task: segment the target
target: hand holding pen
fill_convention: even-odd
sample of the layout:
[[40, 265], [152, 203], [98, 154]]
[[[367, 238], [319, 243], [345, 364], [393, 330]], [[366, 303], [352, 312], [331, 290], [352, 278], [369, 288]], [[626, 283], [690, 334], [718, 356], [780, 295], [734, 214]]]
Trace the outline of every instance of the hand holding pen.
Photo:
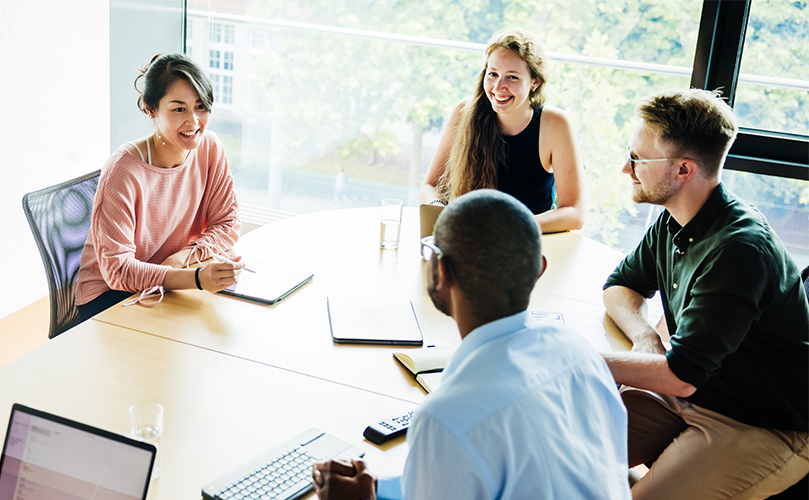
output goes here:
[[[216, 254], [212, 254], [212, 258], [218, 262], [223, 263], [237, 264], [236, 261], [222, 255]], [[247, 267], [243, 267], [242, 270], [252, 273], [257, 274], [257, 272]], [[241, 259], [238, 256], [237, 259]]]

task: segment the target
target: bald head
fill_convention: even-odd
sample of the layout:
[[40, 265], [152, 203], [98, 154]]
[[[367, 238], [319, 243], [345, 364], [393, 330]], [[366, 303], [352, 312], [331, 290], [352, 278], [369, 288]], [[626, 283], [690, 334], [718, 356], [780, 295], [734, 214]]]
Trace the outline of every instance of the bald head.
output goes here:
[[480, 319], [490, 321], [525, 310], [537, 279], [541, 272], [541, 247], [540, 232], [531, 212], [520, 202], [511, 196], [495, 190], [476, 190], [455, 199], [442, 212], [435, 226], [435, 242], [443, 251], [454, 273], [456, 282]]

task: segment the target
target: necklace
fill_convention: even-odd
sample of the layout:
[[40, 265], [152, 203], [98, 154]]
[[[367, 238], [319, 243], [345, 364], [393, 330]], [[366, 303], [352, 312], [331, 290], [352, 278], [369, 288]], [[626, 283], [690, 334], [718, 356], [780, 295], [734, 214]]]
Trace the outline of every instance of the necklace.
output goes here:
[[[155, 148], [155, 156], [158, 157], [160, 148], [158, 145], [158, 139], [164, 147], [166, 142], [162, 141], [162, 137], [157, 130], [147, 141], [147, 146], [150, 139], [154, 142]], [[166, 165], [172, 164], [171, 166], [161, 167], [164, 168], [173, 168], [178, 166], [182, 164], [187, 160], [190, 150], [184, 150], [185, 152], [182, 160], [178, 163], [174, 164], [174, 162], [167, 162]], [[154, 166], [160, 166], [151, 161], [151, 158], [149, 158], [149, 163]]]

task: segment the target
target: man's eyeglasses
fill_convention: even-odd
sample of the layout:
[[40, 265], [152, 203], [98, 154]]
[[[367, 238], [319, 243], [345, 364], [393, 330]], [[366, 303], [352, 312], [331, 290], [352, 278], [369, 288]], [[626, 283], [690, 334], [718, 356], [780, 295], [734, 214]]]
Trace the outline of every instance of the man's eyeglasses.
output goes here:
[[434, 254], [439, 258], [444, 258], [451, 276], [454, 281], [455, 277], [454, 272], [450, 264], [449, 260], [441, 249], [435, 244], [433, 235], [430, 235], [420, 239], [421, 245], [421, 250], [422, 256], [425, 261], [429, 262]]
[[635, 173], [636, 163], [652, 162], [671, 161], [682, 159], [687, 159], [685, 158], [676, 157], [674, 158], [650, 159], [639, 159], [633, 158], [632, 153], [630, 149], [627, 150], [628, 159], [630, 163], [633, 174]]

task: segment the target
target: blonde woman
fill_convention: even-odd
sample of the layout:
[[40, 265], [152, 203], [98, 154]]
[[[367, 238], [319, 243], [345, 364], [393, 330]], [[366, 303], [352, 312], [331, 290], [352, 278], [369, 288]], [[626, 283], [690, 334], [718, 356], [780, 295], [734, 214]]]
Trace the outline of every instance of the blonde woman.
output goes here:
[[494, 188], [514, 196], [531, 210], [544, 233], [564, 231], [581, 228], [585, 219], [584, 179], [582, 162], [574, 129], [566, 112], [551, 106], [545, 106], [542, 91], [547, 80], [543, 47], [533, 34], [520, 28], [495, 34], [486, 47], [486, 67], [480, 72], [475, 96], [460, 101], [451, 114], [420, 192], [421, 204], [443, 204], [472, 190]]

